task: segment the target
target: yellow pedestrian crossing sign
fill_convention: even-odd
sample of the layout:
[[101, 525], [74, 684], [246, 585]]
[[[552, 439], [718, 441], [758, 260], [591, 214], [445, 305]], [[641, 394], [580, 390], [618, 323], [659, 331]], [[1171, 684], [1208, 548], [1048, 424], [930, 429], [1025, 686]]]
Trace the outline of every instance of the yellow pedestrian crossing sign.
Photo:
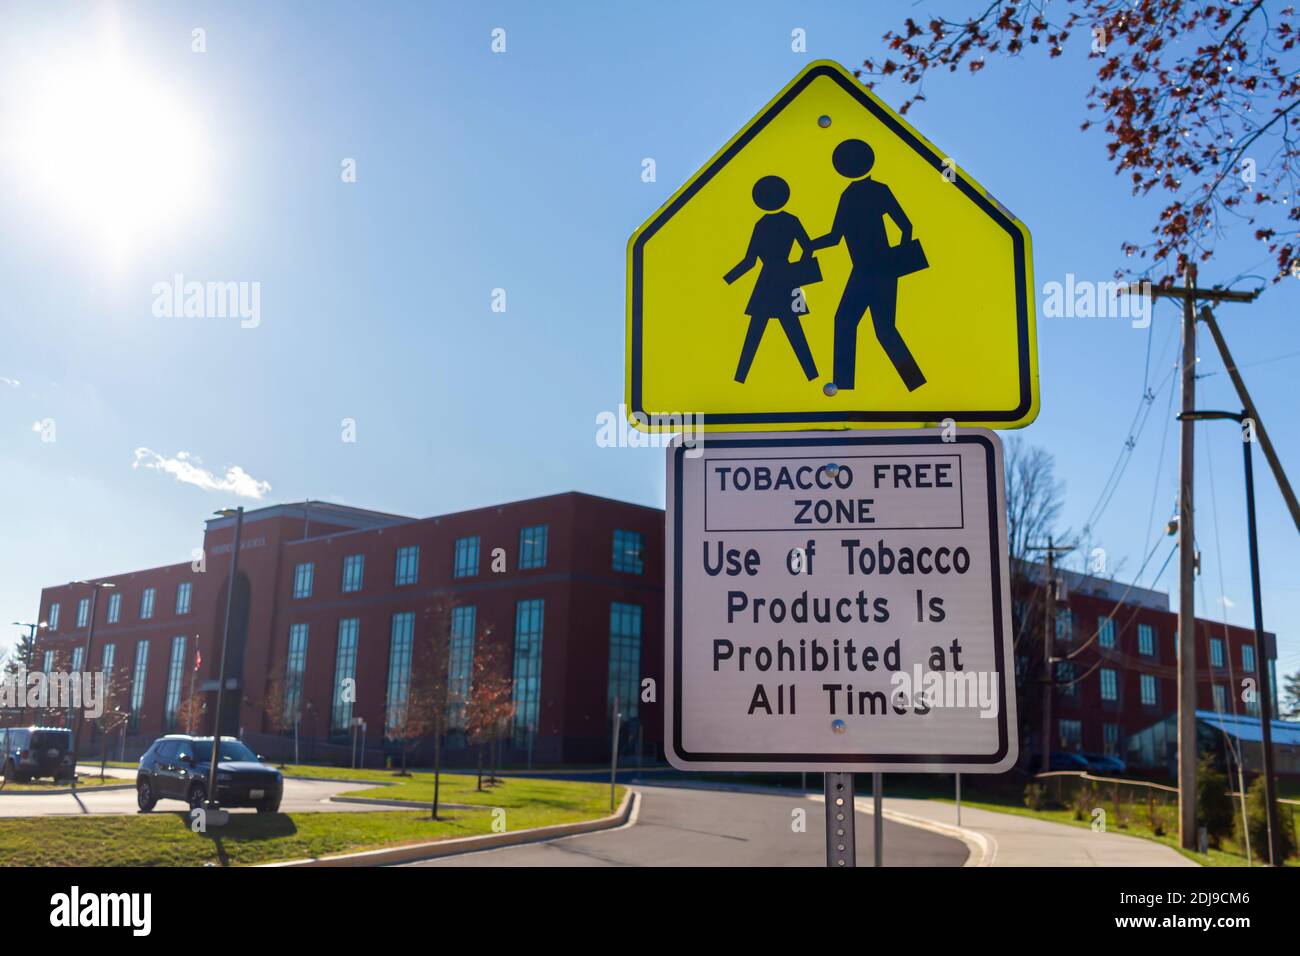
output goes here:
[[956, 158], [935, 147], [836, 62], [812, 62], [632, 236], [628, 248], [626, 399], [631, 422], [647, 430], [671, 430], [686, 415], [701, 416], [705, 430], [785, 429], [928, 426], [945, 422], [1006, 428], [1027, 425], [1038, 415], [1038, 387], [1030, 231], [971, 177]]

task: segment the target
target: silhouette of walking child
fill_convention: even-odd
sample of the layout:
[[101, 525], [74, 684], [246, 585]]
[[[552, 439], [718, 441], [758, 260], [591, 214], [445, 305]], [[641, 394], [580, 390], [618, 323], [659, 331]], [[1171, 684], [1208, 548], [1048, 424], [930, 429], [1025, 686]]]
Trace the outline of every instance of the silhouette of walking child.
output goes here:
[[[761, 268], [745, 310], [750, 320], [735, 376], [737, 382], [744, 383], [770, 319], [778, 320], [808, 380], [816, 379], [818, 373], [799, 318], [808, 312], [799, 287], [821, 279], [809, 237], [798, 217], [781, 210], [789, 199], [790, 191], [788, 184], [778, 176], [764, 176], [755, 183], [752, 194], [755, 205], [768, 212], [754, 226], [745, 258], [723, 276], [730, 285], [761, 262]], [[788, 260], [794, 242], [799, 243], [803, 253], [802, 259], [793, 263]]]
[[[911, 237], [912, 225], [888, 186], [867, 176], [874, 164], [874, 153], [865, 141], [853, 139], [841, 142], [832, 153], [832, 165], [841, 176], [853, 180], [843, 189], [830, 233], [811, 242], [813, 251], [845, 243], [853, 265], [834, 318], [833, 380], [838, 389], [852, 389], [855, 385], [857, 327], [869, 308], [876, 337], [910, 392], [925, 384], [926, 379], [896, 327], [896, 309], [899, 277], [928, 267], [919, 243]], [[902, 237], [898, 247], [889, 245], [883, 217], [888, 216], [901, 231]]]

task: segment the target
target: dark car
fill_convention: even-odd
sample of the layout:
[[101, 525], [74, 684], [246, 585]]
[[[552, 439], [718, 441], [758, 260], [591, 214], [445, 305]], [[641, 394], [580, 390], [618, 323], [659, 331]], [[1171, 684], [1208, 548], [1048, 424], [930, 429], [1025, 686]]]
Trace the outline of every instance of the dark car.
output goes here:
[[[169, 735], [155, 741], [140, 759], [137, 777], [137, 801], [141, 812], [150, 812], [161, 798], [185, 801], [191, 808], [198, 807], [207, 801], [214, 738], [183, 735]], [[260, 813], [278, 812], [283, 790], [283, 777], [278, 771], [263, 764], [257, 755], [235, 737], [221, 737], [217, 770], [217, 802], [223, 807], [254, 807]]]
[[1081, 755], [1087, 763], [1090, 771], [1094, 773], [1105, 774], [1125, 773], [1126, 769], [1126, 762], [1117, 755], [1110, 755], [1092, 752], [1085, 752]]
[[[1070, 752], [1053, 752], [1050, 756], [1049, 767], [1050, 771], [1089, 771], [1089, 764], [1081, 754]], [[1030, 769], [1035, 772], [1039, 772], [1041, 763], [1041, 756], [1036, 756], [1031, 759]]]
[[73, 779], [75, 772], [73, 761], [71, 731], [65, 728], [32, 727], [0, 729], [0, 750], [3, 754], [3, 776], [6, 781], [23, 782], [39, 777], [51, 777], [56, 781]]

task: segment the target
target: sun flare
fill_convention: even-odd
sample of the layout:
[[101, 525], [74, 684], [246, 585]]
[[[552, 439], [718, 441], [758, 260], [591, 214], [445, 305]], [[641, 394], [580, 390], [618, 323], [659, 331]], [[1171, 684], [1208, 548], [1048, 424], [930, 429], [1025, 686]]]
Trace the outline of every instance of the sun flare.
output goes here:
[[33, 66], [21, 79], [5, 136], [18, 152], [24, 193], [43, 206], [57, 211], [74, 231], [100, 248], [104, 254], [120, 264], [134, 250], [175, 234], [203, 204], [207, 188], [209, 160], [203, 130], [192, 110], [185, 109], [165, 83], [128, 64], [116, 50]]

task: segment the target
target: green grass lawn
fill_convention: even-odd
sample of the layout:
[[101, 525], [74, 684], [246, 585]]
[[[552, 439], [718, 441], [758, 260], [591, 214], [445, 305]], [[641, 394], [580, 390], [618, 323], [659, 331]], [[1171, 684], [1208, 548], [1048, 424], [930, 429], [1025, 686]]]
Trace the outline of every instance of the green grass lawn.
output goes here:
[[[499, 778], [496, 786], [484, 786], [482, 792], [476, 789], [476, 775], [442, 774], [440, 789], [440, 802], [466, 804], [485, 807], [520, 808], [571, 808], [597, 815], [609, 812], [609, 787], [607, 783], [576, 782], [533, 778]], [[427, 805], [431, 803], [434, 783], [432, 774], [420, 774], [404, 778], [383, 777], [385, 782], [398, 781], [393, 785], [348, 791], [345, 795], [408, 801]], [[625, 788], [621, 786], [616, 789], [616, 807], [621, 800]]]
[[[55, 783], [48, 778], [23, 782], [8, 782], [0, 786], [0, 793], [21, 793], [26, 794], [66, 790], [72, 786], [67, 780]], [[93, 775], [82, 775], [78, 777], [77, 789], [92, 789], [107, 786], [132, 785], [130, 780], [112, 777], [99, 777], [97, 773]]]
[[[591, 819], [608, 814], [608, 787], [589, 783], [512, 781], [477, 796], [483, 809], [441, 811], [439, 821], [429, 820], [428, 810], [281, 814], [232, 813], [229, 825], [201, 834], [191, 832], [184, 814], [160, 813], [141, 815], [0, 819], [0, 865], [174, 866], [201, 865], [244, 865], [329, 855], [493, 832], [494, 808], [503, 808], [506, 832]], [[422, 781], [413, 781], [407, 799], [423, 802]], [[393, 788], [381, 788], [384, 796], [392, 796]], [[466, 778], [471, 791], [475, 779]]]

